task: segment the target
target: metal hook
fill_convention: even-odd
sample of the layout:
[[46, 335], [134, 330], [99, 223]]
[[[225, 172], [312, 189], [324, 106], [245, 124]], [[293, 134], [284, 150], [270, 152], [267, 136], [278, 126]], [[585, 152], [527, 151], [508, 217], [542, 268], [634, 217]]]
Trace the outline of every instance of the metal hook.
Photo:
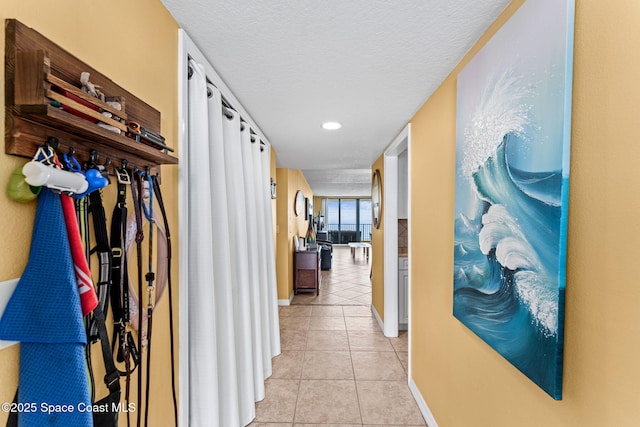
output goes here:
[[74, 155], [75, 151], [74, 147], [70, 147], [68, 153], [64, 153], [63, 156], [64, 166], [69, 170], [75, 172], [81, 172], [81, 167]]
[[93, 149], [90, 152], [89, 160], [89, 164], [92, 165], [92, 166], [97, 164], [98, 156], [99, 158], [97, 150]]
[[131, 184], [130, 178], [128, 172], [127, 173], [128, 160], [124, 159], [122, 159], [121, 163], [121, 167], [120, 169], [114, 168], [114, 171], [120, 184]]
[[46, 143], [38, 148], [32, 160], [46, 164], [50, 166], [56, 166], [55, 159], [56, 154], [53, 148], [47, 143]]
[[59, 142], [58, 138], [50, 135], [44, 145], [47, 150], [52, 149], [56, 151], [59, 149]]

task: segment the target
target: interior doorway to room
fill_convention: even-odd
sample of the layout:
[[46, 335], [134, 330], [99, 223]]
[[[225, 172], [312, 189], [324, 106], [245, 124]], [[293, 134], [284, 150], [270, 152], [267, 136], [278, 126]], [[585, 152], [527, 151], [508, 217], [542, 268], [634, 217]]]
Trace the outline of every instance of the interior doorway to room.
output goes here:
[[408, 308], [409, 310], [408, 299], [408, 254], [409, 250], [408, 245], [408, 152], [406, 149], [398, 155], [398, 186], [397, 190], [398, 198], [398, 290], [399, 330], [407, 330], [409, 321]]
[[[403, 321], [406, 321], [406, 328], [410, 329], [411, 308], [410, 287], [411, 279], [409, 250], [410, 246], [410, 182], [408, 178], [410, 174], [410, 124], [408, 124], [384, 152], [383, 213], [384, 243], [384, 333], [386, 337], [397, 337], [401, 322], [400, 315], [403, 311]], [[399, 229], [405, 233], [407, 254], [406, 261], [400, 259], [399, 242]], [[400, 181], [401, 177], [406, 180], [406, 184], [402, 183], [402, 190]], [[399, 223], [399, 218], [407, 220]], [[402, 165], [406, 157], [406, 166]], [[402, 226], [406, 226], [406, 230], [402, 230]]]

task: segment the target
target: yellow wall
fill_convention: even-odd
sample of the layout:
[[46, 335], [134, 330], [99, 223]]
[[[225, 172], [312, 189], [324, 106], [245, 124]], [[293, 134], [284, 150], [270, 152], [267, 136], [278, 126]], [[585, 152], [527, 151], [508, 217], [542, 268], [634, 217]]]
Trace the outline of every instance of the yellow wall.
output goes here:
[[[162, 115], [161, 131], [170, 145], [176, 147], [177, 135], [177, 24], [158, 0], [91, 2], [76, 0], [59, 0], [51, 3], [38, 0], [0, 0], [0, 15], [3, 25], [0, 37], [0, 50], [4, 58], [4, 19], [15, 18], [34, 29], [109, 77], [115, 82], [160, 111]], [[16, 278], [22, 274], [27, 260], [35, 203], [24, 205], [8, 200], [3, 189], [0, 193], [0, 210], [2, 218], [3, 243], [0, 247], [0, 281]], [[151, 425], [164, 425], [166, 419], [172, 418], [168, 348], [168, 302], [166, 296], [155, 313], [153, 374], [151, 398], [152, 409], [149, 420]], [[175, 300], [174, 320], [178, 317], [177, 240], [177, 166], [162, 167], [163, 195], [167, 206], [174, 245], [173, 280]], [[17, 386], [18, 356], [18, 345], [0, 351], [0, 401], [11, 402]], [[4, 149], [0, 149], [0, 184], [6, 185], [10, 173], [19, 165], [25, 163], [26, 159], [5, 155]], [[0, 99], [4, 100], [4, 65], [0, 69]], [[114, 190], [106, 190], [105, 206], [113, 206]], [[101, 383], [102, 374], [96, 365], [96, 383]], [[0, 425], [6, 423], [6, 413], [0, 411]], [[4, 108], [0, 108], [0, 123], [4, 124]], [[94, 351], [95, 366], [102, 358]], [[132, 395], [135, 400], [135, 381], [132, 387]]]
[[293, 236], [306, 236], [308, 222], [304, 217], [304, 208], [299, 216], [295, 216], [294, 209], [295, 198], [297, 191], [301, 190], [305, 197], [313, 197], [313, 193], [302, 172], [297, 170], [278, 168], [276, 173], [277, 191], [278, 195], [277, 206], [277, 242], [276, 263], [279, 300], [288, 300], [293, 290], [293, 255], [294, 249]]
[[314, 216], [317, 216], [321, 214], [322, 208], [322, 200], [327, 197], [315, 196], [313, 198], [313, 206]]
[[[381, 320], [384, 321], [384, 235], [383, 231], [384, 227], [384, 216], [381, 210], [380, 217], [380, 225], [378, 229], [372, 227], [372, 249], [372, 269], [371, 273], [372, 291], [372, 304], [377, 312]], [[375, 162], [372, 166], [372, 177], [376, 169], [380, 170], [382, 195], [382, 205], [384, 210], [384, 155], [383, 153]]]
[[515, 0], [441, 86], [411, 120], [412, 194], [411, 218], [429, 219], [412, 221], [411, 249], [412, 295], [411, 341], [413, 378], [440, 426], [446, 427], [489, 426], [503, 427], [574, 426], [637, 426], [640, 422], [640, 339], [640, 289], [637, 270], [638, 244], [640, 240], [640, 190], [639, 145], [640, 58], [637, 54], [640, 37], [640, 3], [617, 0], [610, 2], [576, 1], [574, 72], [566, 300], [563, 400], [556, 402], [452, 316], [453, 224], [455, 147], [456, 74], [524, 1]]
[[277, 208], [277, 217], [276, 234], [277, 238], [276, 253], [276, 266], [278, 297], [279, 300], [288, 299], [291, 293], [291, 288], [289, 284], [293, 273], [290, 270], [289, 257], [288, 255], [290, 246], [289, 229], [289, 212], [293, 205], [289, 200], [289, 179], [288, 181], [289, 169], [277, 168], [276, 172], [277, 194], [277, 198], [276, 202]]

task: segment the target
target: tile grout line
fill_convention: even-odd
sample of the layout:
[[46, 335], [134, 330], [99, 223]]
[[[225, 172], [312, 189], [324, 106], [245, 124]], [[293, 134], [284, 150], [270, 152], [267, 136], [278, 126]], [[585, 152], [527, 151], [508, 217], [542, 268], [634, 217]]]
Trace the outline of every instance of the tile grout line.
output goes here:
[[297, 391], [296, 400], [292, 422], [292, 427], [296, 422], [296, 416], [298, 412], [298, 403], [300, 398], [300, 394], [302, 379], [302, 374], [304, 366], [304, 362], [306, 355], [306, 348], [303, 352], [302, 362], [302, 366], [300, 370], [300, 376], [298, 380], [298, 387]]
[[[302, 384], [304, 367], [305, 362], [306, 358], [306, 354], [308, 350], [308, 333], [309, 329], [307, 329], [307, 336], [304, 349], [302, 352], [302, 365], [300, 371], [298, 382], [298, 388], [295, 405], [294, 414], [292, 422], [292, 426], [296, 424], [296, 417], [298, 413], [298, 406], [300, 399], [300, 393]], [[310, 326], [311, 318], [313, 307], [309, 311], [309, 328]], [[303, 316], [306, 317], [308, 316]]]
[[[355, 369], [353, 361], [352, 353], [351, 344], [348, 331], [347, 332], [347, 340], [349, 347], [349, 356], [352, 370], [354, 386], [356, 394], [356, 398], [358, 406], [358, 410], [360, 418], [360, 425], [363, 425], [364, 421], [363, 420], [362, 408], [360, 402], [360, 398], [357, 385]], [[345, 322], [345, 328], [346, 326], [346, 320], [343, 315], [343, 319]], [[344, 309], [343, 312], [344, 315]]]

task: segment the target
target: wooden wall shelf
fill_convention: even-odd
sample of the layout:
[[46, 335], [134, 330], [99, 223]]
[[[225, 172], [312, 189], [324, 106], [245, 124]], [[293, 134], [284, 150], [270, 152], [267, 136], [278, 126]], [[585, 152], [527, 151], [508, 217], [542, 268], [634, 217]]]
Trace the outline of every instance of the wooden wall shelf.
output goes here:
[[[32, 29], [13, 19], [7, 19], [6, 24], [5, 69], [5, 153], [31, 158], [39, 147], [52, 135], [60, 141], [59, 152], [65, 152], [72, 146], [79, 161], [88, 161], [90, 150], [96, 150], [102, 160], [109, 158], [118, 166], [121, 159], [126, 159], [130, 166], [141, 168], [150, 167], [157, 171], [162, 164], [178, 164], [178, 159], [160, 150], [111, 131], [99, 126], [93, 121], [87, 120], [69, 112], [68, 107], [83, 113], [92, 120], [105, 122], [121, 129], [126, 129], [125, 120], [136, 121], [151, 132], [160, 133], [160, 112], [113, 82], [105, 76]], [[123, 111], [112, 110], [104, 103], [81, 92], [80, 76], [82, 72], [90, 72], [90, 81], [109, 97], [118, 99], [123, 105]], [[122, 122], [110, 120], [99, 114], [103, 110], [112, 112], [122, 118]], [[65, 106], [65, 111], [59, 107], [60, 103]]]

